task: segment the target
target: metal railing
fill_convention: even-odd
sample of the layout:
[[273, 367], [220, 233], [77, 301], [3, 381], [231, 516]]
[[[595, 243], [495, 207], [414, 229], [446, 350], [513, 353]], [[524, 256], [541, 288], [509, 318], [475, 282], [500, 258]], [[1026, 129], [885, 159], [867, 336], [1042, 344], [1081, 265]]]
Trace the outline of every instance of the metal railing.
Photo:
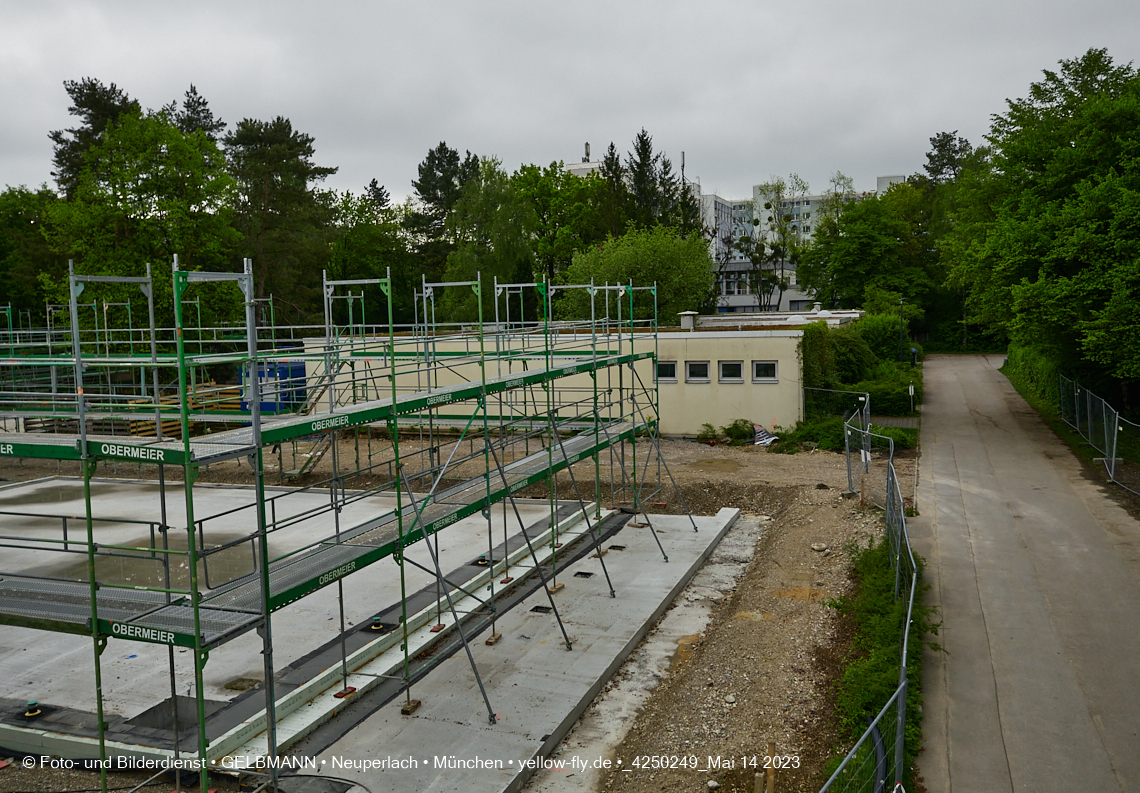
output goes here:
[[[906, 524], [905, 505], [893, 462], [893, 444], [890, 438], [875, 435], [854, 419], [847, 422], [849, 487], [853, 490], [857, 472], [865, 498], [884, 509], [887, 540], [891, 551], [891, 561], [895, 577], [894, 588], [895, 602], [904, 601], [906, 605], [901, 632], [898, 685], [876, 716], [821, 789], [822, 793], [903, 791], [907, 718], [907, 657], [916, 590], [918, 568], [911, 547]], [[868, 476], [873, 470], [874, 456], [883, 448], [888, 452], [884, 464], [885, 480], [879, 502], [877, 486], [867, 487]], [[852, 455], [852, 448], [856, 449], [858, 456]], [[873, 445], [880, 441], [879, 451]]]
[[1058, 404], [1062, 420], [1074, 428], [1102, 456], [1093, 460], [1103, 464], [1110, 481], [1135, 494], [1140, 495], [1140, 467], [1135, 465], [1140, 459], [1140, 425], [1125, 418], [1107, 402], [1075, 380], [1059, 375]]

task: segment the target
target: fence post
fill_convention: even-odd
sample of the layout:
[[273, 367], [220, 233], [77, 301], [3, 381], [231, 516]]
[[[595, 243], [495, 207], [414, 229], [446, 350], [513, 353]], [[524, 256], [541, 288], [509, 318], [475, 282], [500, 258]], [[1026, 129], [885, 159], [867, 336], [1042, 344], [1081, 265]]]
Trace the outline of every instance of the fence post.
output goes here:
[[850, 422], [845, 422], [845, 451], [847, 472], [848, 486], [849, 492], [855, 492], [852, 475], [851, 458], [851, 433]]
[[1074, 380], [1074, 402], [1076, 417], [1076, 428], [1079, 435], [1084, 436], [1082, 428], [1082, 418], [1085, 412], [1082, 408], [1082, 400], [1085, 398], [1080, 396], [1082, 392], [1078, 382]]
[[905, 728], [907, 693], [906, 660], [904, 655], [900, 676], [899, 695], [897, 702], [896, 736], [895, 755], [895, 785], [896, 789], [902, 782], [904, 770]]
[[1092, 393], [1086, 388], [1084, 392], [1085, 393], [1086, 407], [1085, 413], [1087, 426], [1087, 431], [1084, 435], [1085, 439], [1091, 443], [1092, 441], [1092, 422], [1091, 418], [1092, 410]]
[[1108, 473], [1110, 480], [1115, 481], [1115, 466], [1119, 433], [1121, 429], [1119, 412], [1109, 407], [1107, 412], [1111, 414], [1112, 422], [1110, 428], [1106, 415], [1105, 432], [1106, 436], [1105, 441]]

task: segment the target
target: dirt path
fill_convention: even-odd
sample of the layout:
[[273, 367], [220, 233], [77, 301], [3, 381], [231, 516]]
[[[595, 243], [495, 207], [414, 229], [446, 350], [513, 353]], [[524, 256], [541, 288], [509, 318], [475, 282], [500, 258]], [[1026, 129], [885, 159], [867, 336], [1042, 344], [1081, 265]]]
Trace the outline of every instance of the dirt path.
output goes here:
[[[771, 454], [755, 447], [711, 448], [695, 444], [667, 443], [664, 450], [694, 512], [708, 511], [713, 505], [740, 507], [749, 517], [727, 537], [722, 547], [575, 728], [557, 751], [613, 760], [613, 772], [542, 772], [526, 788], [545, 793], [584, 790], [649, 791], [693, 791], [713, 780], [724, 791], [753, 791], [755, 769], [740, 760], [767, 754], [768, 741], [774, 741], [778, 755], [798, 758], [799, 768], [780, 771], [778, 791], [817, 791], [824, 764], [838, 746], [831, 724], [833, 685], [845, 645], [838, 618], [824, 602], [849, 590], [847, 549], [854, 543], [865, 544], [880, 533], [881, 515], [843, 497], [847, 475], [842, 456], [825, 452], [790, 456]], [[661, 757], [693, 759], [669, 770], [638, 767]], [[722, 768], [709, 772], [709, 756], [721, 758]], [[703, 612], [697, 621], [687, 612], [694, 609]]]

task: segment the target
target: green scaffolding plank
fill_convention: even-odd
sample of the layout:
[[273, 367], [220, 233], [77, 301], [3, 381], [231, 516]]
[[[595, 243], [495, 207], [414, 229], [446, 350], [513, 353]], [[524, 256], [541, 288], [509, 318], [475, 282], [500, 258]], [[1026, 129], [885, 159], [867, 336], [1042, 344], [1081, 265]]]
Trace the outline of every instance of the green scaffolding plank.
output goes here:
[[[481, 395], [503, 392], [529, 385], [540, 384], [564, 377], [624, 364], [653, 357], [653, 352], [644, 352], [585, 361], [489, 379], [485, 391], [482, 382], [472, 382], [428, 392], [423, 391], [397, 398], [396, 415], [404, 415], [447, 404], [478, 399]], [[262, 434], [263, 445], [269, 445], [331, 430], [384, 421], [393, 415], [391, 400], [378, 400], [368, 405], [356, 408], [349, 407], [338, 413], [325, 414], [300, 420], [287, 420], [264, 428]]]
[[[361, 552], [358, 556], [319, 573], [271, 597], [271, 611], [279, 609], [373, 563], [396, 553], [402, 545], [399, 538]], [[552, 466], [528, 475], [504, 487], [501, 479], [497, 489], [492, 489], [489, 503], [497, 503], [528, 486], [544, 481], [552, 475], [621, 441], [628, 439], [648, 425], [632, 425], [621, 431], [611, 431], [609, 438], [602, 432], [597, 442], [580, 451], [565, 457], [560, 452], [555, 456]], [[420, 526], [403, 537], [402, 547], [407, 547], [464, 518], [480, 512], [487, 498], [483, 496], [470, 503], [458, 506], [435, 518], [425, 526]], [[414, 512], [409, 511], [405, 518], [409, 523], [414, 520]], [[545, 450], [530, 456], [535, 458], [546, 455]], [[333, 542], [324, 547], [341, 547]], [[593, 435], [591, 430], [581, 434]], [[480, 477], [473, 481], [485, 481]]]
[[18, 442], [6, 443], [0, 443], [0, 455], [27, 458], [42, 458], [64, 460], [79, 460], [78, 440], [72, 436], [68, 436], [55, 443], [22, 443]]

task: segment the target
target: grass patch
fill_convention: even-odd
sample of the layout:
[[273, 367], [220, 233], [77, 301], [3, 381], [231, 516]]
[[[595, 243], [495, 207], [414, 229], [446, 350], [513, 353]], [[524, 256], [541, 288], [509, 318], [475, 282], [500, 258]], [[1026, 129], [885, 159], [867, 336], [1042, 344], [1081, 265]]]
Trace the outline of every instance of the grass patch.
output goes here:
[[918, 430], [893, 427], [884, 427], [872, 424], [870, 428], [871, 432], [875, 434], [888, 437], [892, 439], [896, 450], [903, 449], [908, 449], [916, 447], [918, 443]]
[[[897, 688], [899, 683], [901, 649], [907, 606], [906, 597], [894, 598], [895, 575], [891, 563], [890, 545], [885, 538], [864, 548], [852, 549], [851, 575], [855, 583], [853, 593], [828, 602], [853, 628], [853, 637], [840, 681], [835, 705], [839, 731], [849, 747], [855, 743]], [[932, 610], [921, 603], [926, 586], [922, 584], [922, 560], [916, 556], [918, 567], [917, 586], [907, 658], [907, 688], [904, 773], [904, 785], [909, 791], [913, 782], [913, 762], [921, 748], [922, 654], [925, 646], [936, 646], [926, 641], [926, 635], [937, 634], [940, 625], [934, 622]], [[894, 733], [892, 716], [881, 728], [888, 743]], [[828, 764], [828, 775], [836, 769], [843, 758], [839, 754]], [[886, 750], [893, 753], [893, 744]]]
[[1058, 406], [1054, 401], [1043, 395], [1040, 390], [1019, 376], [1019, 370], [1008, 364], [999, 369], [1007, 378], [1022, 398], [1038, 413], [1053, 432], [1070, 446], [1080, 458], [1091, 465], [1096, 457], [1102, 456], [1076, 429], [1062, 420]]

